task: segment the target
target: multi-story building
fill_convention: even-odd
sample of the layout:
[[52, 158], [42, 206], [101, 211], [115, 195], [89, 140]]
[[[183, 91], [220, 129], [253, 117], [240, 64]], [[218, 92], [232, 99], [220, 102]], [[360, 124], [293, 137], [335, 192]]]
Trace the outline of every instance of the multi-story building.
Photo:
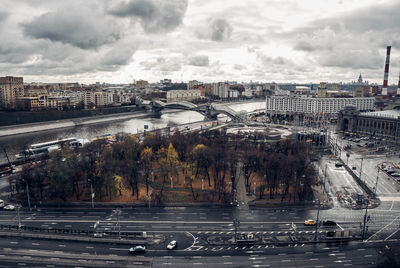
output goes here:
[[197, 86], [201, 84], [202, 83], [196, 80], [192, 80], [188, 82], [187, 87], [188, 90], [195, 89], [195, 86]]
[[267, 96], [266, 99], [266, 113], [269, 115], [280, 115], [303, 114], [336, 114], [347, 106], [351, 105], [355, 106], [357, 110], [366, 111], [370, 111], [374, 109], [375, 98], [313, 98], [309, 97], [287, 96]]
[[148, 87], [149, 85], [148, 81], [144, 80], [139, 80], [137, 81], [136, 82], [136, 87], [140, 89], [144, 89]]
[[201, 98], [201, 94], [200, 90], [171, 90], [167, 92], [167, 102], [187, 101], [192, 101], [192, 100]]
[[95, 90], [85, 90], [83, 100], [84, 100], [84, 104], [86, 108], [95, 107], [103, 107], [109, 105], [113, 103], [113, 95], [114, 94], [103, 91]]
[[230, 88], [230, 84], [222, 82], [217, 82], [219, 83], [212, 83], [211, 88], [211, 95], [217, 96], [220, 98], [228, 98], [228, 92]]
[[0, 77], [0, 107], [3, 108], [9, 108], [13, 109], [17, 107], [17, 103], [18, 99], [24, 97], [24, 91], [23, 78], [21, 77], [17, 77], [8, 76], [4, 77]]
[[386, 138], [394, 140], [398, 142], [400, 141], [400, 110], [397, 109], [372, 112], [361, 112], [357, 110], [355, 106], [349, 106], [339, 112], [338, 117], [338, 126], [341, 131], [355, 133], [377, 137]]

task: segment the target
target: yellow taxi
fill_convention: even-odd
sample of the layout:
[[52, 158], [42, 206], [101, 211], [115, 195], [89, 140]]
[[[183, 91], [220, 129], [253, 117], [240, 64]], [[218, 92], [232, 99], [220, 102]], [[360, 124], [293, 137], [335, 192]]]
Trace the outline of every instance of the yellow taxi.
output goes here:
[[316, 225], [316, 221], [311, 219], [306, 220], [304, 223], [306, 226], [315, 226]]

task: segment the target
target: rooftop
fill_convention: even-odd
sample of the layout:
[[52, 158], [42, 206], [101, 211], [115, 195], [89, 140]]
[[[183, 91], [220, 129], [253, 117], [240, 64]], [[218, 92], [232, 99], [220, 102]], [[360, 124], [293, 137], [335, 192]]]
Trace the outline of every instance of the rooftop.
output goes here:
[[375, 117], [389, 118], [393, 118], [398, 119], [396, 118], [400, 117], [400, 110], [384, 110], [384, 111], [366, 112], [360, 114], [363, 115]]

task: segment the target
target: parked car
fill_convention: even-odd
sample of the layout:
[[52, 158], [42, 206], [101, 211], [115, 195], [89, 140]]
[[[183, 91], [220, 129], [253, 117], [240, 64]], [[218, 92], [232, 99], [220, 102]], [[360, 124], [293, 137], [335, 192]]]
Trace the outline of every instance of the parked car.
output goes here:
[[174, 240], [172, 241], [167, 245], [167, 249], [170, 250], [171, 250], [175, 249], [177, 245], [177, 241]]
[[306, 220], [304, 223], [306, 226], [315, 226], [316, 225], [316, 221], [311, 219]]
[[392, 173], [391, 176], [396, 177], [400, 177], [400, 173], [394, 172], [396, 173]]
[[0, 208], [4, 208], [5, 204], [3, 200], [0, 199]]
[[354, 166], [353, 165], [352, 170], [356, 170], [356, 167]]
[[132, 254], [130, 255], [145, 253], [146, 251], [146, 247], [144, 246], [138, 245], [140, 246], [131, 247], [129, 250], [129, 254]]
[[4, 206], [4, 210], [14, 211], [15, 210], [15, 206], [10, 204], [11, 205]]
[[325, 222], [324, 220], [322, 224], [325, 226], [336, 226], [337, 224], [335, 221], [331, 220], [326, 220]]

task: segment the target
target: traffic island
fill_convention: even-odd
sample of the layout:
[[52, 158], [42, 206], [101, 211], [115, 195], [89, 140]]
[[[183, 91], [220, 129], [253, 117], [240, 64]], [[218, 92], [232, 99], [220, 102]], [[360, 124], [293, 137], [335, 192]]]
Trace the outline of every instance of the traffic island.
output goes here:
[[164, 235], [157, 234], [151, 235], [147, 235], [147, 237], [143, 239], [133, 239], [103, 238], [83, 236], [67, 235], [35, 233], [29, 232], [21, 232], [19, 231], [13, 232], [1, 230], [0, 233], [0, 237], [14, 237], [30, 239], [48, 240], [61, 241], [76, 242], [91, 243], [108, 244], [131, 245], [154, 245], [163, 243], [166, 239]]

